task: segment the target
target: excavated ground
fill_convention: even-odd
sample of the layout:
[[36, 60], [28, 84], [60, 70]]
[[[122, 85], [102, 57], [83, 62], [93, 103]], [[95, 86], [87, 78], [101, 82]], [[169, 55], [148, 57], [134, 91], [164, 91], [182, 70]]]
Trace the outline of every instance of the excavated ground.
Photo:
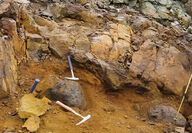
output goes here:
[[[168, 130], [169, 124], [163, 124], [150, 121], [147, 116], [147, 111], [149, 106], [154, 103], [161, 103], [165, 105], [170, 105], [175, 108], [177, 108], [180, 100], [173, 96], [166, 96], [158, 97], [151, 94], [142, 94], [138, 93], [135, 89], [128, 88], [117, 92], [108, 91], [94, 75], [87, 71], [79, 68], [75, 65], [74, 70], [76, 76], [80, 78], [79, 82], [82, 86], [84, 95], [87, 101], [86, 106], [81, 109], [73, 108], [84, 116], [90, 114], [92, 118], [79, 126], [74, 125], [79, 122], [81, 119], [74, 115], [70, 112], [67, 112], [61, 108], [53, 101], [50, 106], [50, 109], [46, 113], [46, 114], [40, 117], [41, 119], [40, 127], [37, 133], [105, 133], [161, 133]], [[20, 65], [19, 68], [19, 82], [20, 86], [18, 87], [19, 93], [14, 95], [12, 98], [4, 99], [0, 101], [0, 107], [1, 111], [0, 116], [0, 132], [5, 131], [28, 132], [25, 128], [21, 128], [25, 120], [20, 119], [16, 112], [18, 106], [19, 100], [26, 92], [27, 94], [33, 83], [35, 78], [39, 78], [41, 80], [34, 94], [35, 95], [39, 94], [37, 92], [42, 92], [46, 89], [52, 87], [54, 81], [50, 81], [48, 77], [53, 76], [62, 79], [66, 76], [70, 76], [70, 72], [69, 70], [67, 61], [62, 61], [54, 58], [50, 58], [50, 59], [40, 63], [33, 62], [29, 61]], [[182, 112], [186, 115], [191, 113], [190, 109], [186, 103], [183, 108]]]

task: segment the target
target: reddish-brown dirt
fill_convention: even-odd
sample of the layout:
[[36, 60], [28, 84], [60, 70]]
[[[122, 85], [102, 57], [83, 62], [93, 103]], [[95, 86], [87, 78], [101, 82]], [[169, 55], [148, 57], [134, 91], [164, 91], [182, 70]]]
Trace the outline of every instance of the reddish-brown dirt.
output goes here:
[[[106, 89], [101, 83], [94, 75], [87, 71], [74, 66], [75, 75], [81, 79], [78, 81], [82, 86], [84, 95], [86, 99], [87, 103], [82, 109], [74, 108], [78, 112], [85, 116], [89, 114], [91, 115], [91, 118], [80, 126], [74, 125], [79, 122], [81, 119], [70, 112], [67, 112], [54, 103], [54, 101], [50, 104], [50, 108], [44, 115], [40, 117], [41, 120], [40, 127], [36, 133], [161, 133], [167, 128], [167, 124], [163, 124], [154, 122], [148, 120], [147, 113], [148, 108], [151, 104], [156, 103], [162, 103], [166, 105], [170, 105], [177, 109], [180, 99], [177, 99], [173, 96], [155, 96], [149, 93], [145, 94], [139, 94], [133, 89], [128, 88], [123, 90], [114, 92], [110, 91], [106, 91]], [[19, 132], [28, 132], [25, 128], [21, 128], [25, 120], [20, 119], [17, 113], [16, 109], [19, 105], [19, 100], [24, 94], [28, 93], [33, 83], [35, 78], [39, 78], [41, 80], [36, 89], [38, 92], [42, 92], [48, 88], [52, 87], [55, 82], [54, 80], [50, 80], [49, 76], [56, 77], [62, 79], [66, 76], [70, 76], [70, 72], [69, 70], [67, 61], [63, 61], [53, 58], [40, 63], [37, 63], [29, 61], [20, 65], [19, 68], [19, 81], [20, 85], [18, 88], [18, 94], [14, 94], [14, 96], [7, 99], [3, 99], [0, 103], [0, 107], [1, 111], [0, 116], [0, 132], [7, 129]], [[183, 107], [187, 110], [181, 110], [187, 115], [191, 111], [188, 111], [190, 108], [186, 105]], [[33, 95], [37, 95], [36, 91]]]

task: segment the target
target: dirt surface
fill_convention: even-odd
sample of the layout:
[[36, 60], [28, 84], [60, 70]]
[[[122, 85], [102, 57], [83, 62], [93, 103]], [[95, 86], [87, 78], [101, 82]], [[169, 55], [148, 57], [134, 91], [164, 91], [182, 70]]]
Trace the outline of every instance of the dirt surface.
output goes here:
[[[82, 120], [70, 112], [67, 112], [61, 108], [52, 101], [50, 108], [46, 113], [46, 114], [40, 117], [41, 121], [40, 123], [40, 127], [37, 133], [65, 133], [63, 132], [72, 133], [139, 133], [161, 133], [165, 130], [167, 130], [168, 124], [162, 124], [154, 122], [148, 120], [146, 112], [149, 106], [154, 103], [162, 103], [166, 105], [177, 105], [173, 108], [178, 108], [179, 100], [172, 96], [167, 97], [163, 96], [158, 98], [150, 94], [140, 94], [133, 89], [129, 88], [118, 92], [106, 91], [106, 89], [96, 77], [92, 74], [85, 70], [79, 69], [76, 67], [74, 67], [75, 75], [81, 79], [78, 81], [82, 86], [84, 95], [87, 101], [86, 106], [80, 109], [74, 108], [78, 112], [85, 116], [89, 114], [91, 115], [91, 118], [80, 126], [76, 126], [75, 124]], [[12, 98], [5, 99], [1, 101], [0, 106], [1, 111], [0, 116], [0, 132], [5, 131], [27, 132], [26, 128], [21, 128], [25, 120], [20, 119], [17, 113], [17, 109], [20, 97], [29, 92], [29, 89], [32, 85], [35, 78], [40, 78], [40, 82], [38, 86], [34, 95], [38, 95], [38, 93], [43, 94], [42, 92], [53, 85], [55, 83], [49, 80], [50, 75], [62, 79], [66, 76], [70, 76], [70, 73], [67, 62], [59, 60], [52, 58], [42, 63], [37, 63], [29, 61], [20, 65], [19, 70], [19, 82], [20, 86], [18, 87], [19, 93], [14, 95]], [[187, 105], [183, 108], [187, 110], [182, 110], [186, 115], [191, 112], [188, 110], [190, 109]]]

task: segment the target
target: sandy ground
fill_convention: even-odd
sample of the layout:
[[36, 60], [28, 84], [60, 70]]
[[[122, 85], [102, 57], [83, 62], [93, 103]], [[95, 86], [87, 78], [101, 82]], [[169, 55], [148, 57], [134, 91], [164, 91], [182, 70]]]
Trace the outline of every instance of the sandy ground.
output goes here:
[[[79, 82], [82, 86], [84, 95], [87, 101], [85, 106], [80, 109], [74, 108], [78, 112], [85, 116], [89, 114], [91, 115], [91, 119], [90, 119], [81, 125], [77, 127], [75, 124], [82, 120], [70, 112], [67, 112], [61, 108], [52, 101], [50, 108], [44, 115], [40, 117], [41, 120], [40, 127], [37, 133], [161, 133], [165, 130], [167, 130], [167, 124], [163, 124], [150, 121], [147, 116], [147, 112], [148, 108], [151, 104], [158, 103], [162, 103], [166, 105], [170, 105], [175, 108], [177, 108], [180, 100], [173, 96], [155, 96], [149, 93], [147, 94], [141, 94], [137, 93], [134, 89], [128, 88], [124, 90], [114, 92], [110, 91], [106, 91], [106, 87], [103, 86], [99, 80], [92, 74], [85, 70], [77, 68], [75, 65], [74, 69], [76, 77], [80, 78]], [[19, 105], [19, 100], [23, 95], [28, 93], [33, 83], [35, 78], [39, 78], [41, 80], [36, 89], [40, 94], [44, 94], [42, 92], [48, 88], [52, 87], [55, 81], [50, 80], [50, 77], [56, 77], [62, 79], [66, 76], [70, 76], [70, 73], [67, 61], [61, 61], [53, 58], [42, 63], [29, 62], [21, 64], [19, 68], [19, 80], [20, 86], [18, 86], [18, 94], [14, 94], [14, 96], [4, 99], [0, 101], [0, 129], [1, 133], [4, 130], [11, 131], [22, 132], [26, 133], [28, 131], [24, 128], [21, 128], [25, 120], [20, 119], [17, 113], [16, 109]], [[182, 111], [187, 115], [191, 113], [190, 109], [186, 104]], [[35, 91], [34, 95], [38, 95]]]

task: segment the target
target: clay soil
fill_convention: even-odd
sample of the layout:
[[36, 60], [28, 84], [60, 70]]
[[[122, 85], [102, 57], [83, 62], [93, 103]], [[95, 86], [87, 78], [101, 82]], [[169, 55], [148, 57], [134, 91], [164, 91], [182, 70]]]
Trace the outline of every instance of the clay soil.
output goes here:
[[[138, 93], [135, 89], [131, 88], [127, 88], [123, 90], [117, 91], [110, 91], [109, 88], [103, 86], [99, 79], [89, 72], [81, 68], [81, 69], [76, 65], [74, 65], [75, 76], [80, 78], [79, 82], [83, 89], [83, 93], [87, 101], [85, 106], [80, 109], [74, 108], [78, 112], [85, 116], [89, 114], [91, 115], [91, 119], [90, 119], [81, 125], [77, 127], [75, 124], [79, 122], [81, 119], [70, 112], [65, 111], [62, 108], [55, 104], [55, 100], [50, 104], [50, 108], [44, 115], [40, 117], [41, 120], [40, 127], [36, 133], [161, 133], [168, 128], [168, 124], [162, 123], [153, 122], [148, 119], [147, 114], [148, 107], [152, 104], [157, 103], [161, 103], [165, 105], [169, 105], [177, 109], [180, 100], [173, 96], [156, 96], [149, 93], [143, 93], [145, 94]], [[0, 116], [0, 131], [14, 131], [24, 133], [28, 132], [25, 128], [21, 128], [25, 120], [20, 119], [17, 113], [17, 109], [19, 106], [19, 100], [23, 95], [28, 93], [33, 83], [35, 78], [39, 78], [41, 80], [36, 89], [33, 95], [41, 96], [45, 93], [42, 92], [48, 88], [52, 87], [55, 82], [49, 77], [56, 77], [62, 79], [66, 76], [70, 76], [70, 73], [67, 61], [62, 61], [58, 59], [52, 58], [48, 58], [50, 59], [40, 63], [29, 61], [21, 64], [18, 71], [19, 77], [18, 94], [14, 94], [8, 98], [6, 98], [0, 101], [0, 107], [1, 111]], [[192, 112], [188, 112], [191, 110], [187, 105], [184, 105], [182, 112], [187, 115]]]

